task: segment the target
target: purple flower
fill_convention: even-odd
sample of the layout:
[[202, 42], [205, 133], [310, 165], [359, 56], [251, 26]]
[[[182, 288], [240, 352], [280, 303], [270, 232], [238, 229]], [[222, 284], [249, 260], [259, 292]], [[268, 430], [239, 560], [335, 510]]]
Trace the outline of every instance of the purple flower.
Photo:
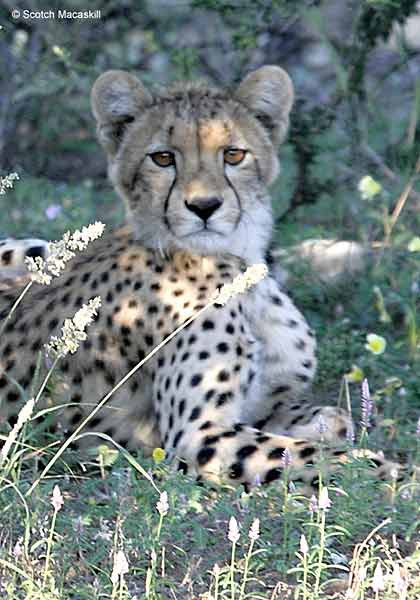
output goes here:
[[45, 216], [46, 216], [48, 220], [53, 220], [57, 218], [60, 214], [62, 212], [62, 208], [60, 205], [56, 204], [50, 204], [45, 210]]

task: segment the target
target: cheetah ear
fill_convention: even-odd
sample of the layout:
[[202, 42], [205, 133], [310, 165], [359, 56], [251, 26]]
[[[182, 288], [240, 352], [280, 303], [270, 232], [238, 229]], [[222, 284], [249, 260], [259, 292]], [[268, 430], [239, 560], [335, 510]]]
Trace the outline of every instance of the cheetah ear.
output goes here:
[[289, 114], [293, 103], [294, 95], [293, 84], [288, 74], [281, 67], [269, 65], [259, 68], [245, 77], [236, 91], [235, 96], [240, 102], [247, 106], [268, 132], [274, 145], [280, 144], [285, 138], [289, 124]]
[[115, 155], [122, 139], [125, 129], [146, 107], [152, 103], [152, 97], [137, 78], [127, 72], [118, 70], [110, 70], [101, 75], [94, 83], [91, 94], [91, 100], [92, 110], [96, 120], [99, 140], [107, 152], [111, 155]]

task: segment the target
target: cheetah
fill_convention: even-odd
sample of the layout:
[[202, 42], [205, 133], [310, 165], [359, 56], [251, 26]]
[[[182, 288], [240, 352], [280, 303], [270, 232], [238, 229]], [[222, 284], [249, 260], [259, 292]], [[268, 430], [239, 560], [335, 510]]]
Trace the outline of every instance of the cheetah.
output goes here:
[[[251, 265], [264, 262], [272, 234], [273, 218], [268, 187], [279, 174], [277, 149], [287, 133], [294, 88], [287, 72], [276, 66], [265, 66], [247, 75], [235, 90], [217, 89], [203, 83], [176, 84], [152, 95], [135, 76], [123, 71], [108, 71], [98, 78], [92, 89], [92, 107], [99, 139], [108, 157], [109, 178], [126, 207], [128, 225], [93, 242], [88, 249], [70, 262], [64, 274], [45, 287], [34, 286], [7, 325], [0, 341], [0, 412], [3, 423], [14, 424], [23, 401], [19, 390], [28, 389], [35, 374], [46, 371], [45, 361], [37, 361], [51, 335], [58, 335], [63, 320], [98, 294], [103, 299], [99, 314], [76, 355], [60, 360], [57, 378], [49, 393], [54, 404], [63, 405], [56, 418], [64, 432], [74, 430], [95, 404], [132, 368], [175, 329], [203, 307], [213, 293]], [[245, 294], [234, 297], [224, 306], [212, 305], [169, 342], [124, 385], [89, 423], [89, 430], [104, 432], [129, 449], [161, 447], [181, 470], [209, 480], [251, 486], [256, 482], [268, 483], [281, 477], [287, 448], [295, 476], [304, 486], [314, 484], [320, 436], [331, 442], [330, 456], [340, 459], [346, 452], [335, 444], [344, 438], [350, 425], [347, 415], [339, 409], [305, 403], [301, 400], [316, 371], [315, 338], [303, 315], [270, 275]], [[14, 296], [8, 292], [2, 296], [3, 318], [7, 313]], [[387, 468], [379, 460], [378, 469]]]

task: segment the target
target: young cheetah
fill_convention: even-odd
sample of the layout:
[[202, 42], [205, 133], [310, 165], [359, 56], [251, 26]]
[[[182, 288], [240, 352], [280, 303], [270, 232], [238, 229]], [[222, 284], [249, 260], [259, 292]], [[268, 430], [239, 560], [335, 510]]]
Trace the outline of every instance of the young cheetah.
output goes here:
[[[277, 66], [266, 66], [248, 75], [234, 91], [220, 90], [201, 84], [178, 84], [153, 96], [134, 76], [122, 71], [109, 71], [97, 79], [91, 97], [100, 140], [108, 155], [109, 175], [117, 192], [125, 202], [129, 226], [94, 242], [89, 249], [71, 262], [65, 274], [43, 289], [35, 286], [6, 327], [0, 341], [0, 374], [1, 416], [13, 425], [22, 402], [20, 388], [27, 389], [36, 371], [37, 358], [50, 336], [58, 334], [63, 321], [91, 298], [100, 294], [103, 306], [77, 354], [60, 362], [60, 374], [51, 391], [54, 403], [64, 405], [57, 418], [65, 430], [73, 429], [112, 386], [175, 328], [200, 309], [220, 286], [230, 281], [250, 265], [263, 262], [274, 225], [267, 187], [279, 173], [277, 146], [285, 138], [294, 91], [288, 75]], [[212, 306], [171, 341], [117, 392], [91, 423], [88, 429], [105, 432], [129, 448], [161, 446], [184, 469], [209, 479], [248, 484], [273, 481], [281, 476], [286, 448], [290, 450], [295, 476], [307, 484], [314, 483], [320, 416], [324, 422], [324, 437], [331, 441], [345, 437], [349, 423], [345, 413], [331, 407], [310, 406], [298, 400], [315, 375], [315, 339], [303, 316], [270, 276], [246, 294], [232, 299], [225, 307]], [[3, 317], [7, 314], [11, 299], [3, 300]], [[342, 457], [343, 451], [331, 449], [331, 455]]]

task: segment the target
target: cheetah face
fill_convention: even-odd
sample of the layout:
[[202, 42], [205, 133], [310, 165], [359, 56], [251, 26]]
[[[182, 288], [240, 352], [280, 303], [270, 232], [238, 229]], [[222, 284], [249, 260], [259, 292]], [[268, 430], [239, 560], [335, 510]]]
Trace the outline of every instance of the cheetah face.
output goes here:
[[178, 85], [153, 98], [138, 80], [125, 72], [111, 71], [101, 76], [95, 84], [92, 95], [93, 110], [98, 122], [99, 136], [108, 153], [110, 177], [126, 204], [128, 217], [137, 238], [147, 246], [167, 252], [173, 249], [183, 249], [206, 255], [232, 253], [252, 263], [262, 259], [271, 235], [272, 221], [271, 206], [266, 187], [278, 173], [276, 146], [285, 135], [293, 94], [291, 81], [279, 67], [263, 67], [246, 78], [235, 92], [231, 93], [195, 84]]

